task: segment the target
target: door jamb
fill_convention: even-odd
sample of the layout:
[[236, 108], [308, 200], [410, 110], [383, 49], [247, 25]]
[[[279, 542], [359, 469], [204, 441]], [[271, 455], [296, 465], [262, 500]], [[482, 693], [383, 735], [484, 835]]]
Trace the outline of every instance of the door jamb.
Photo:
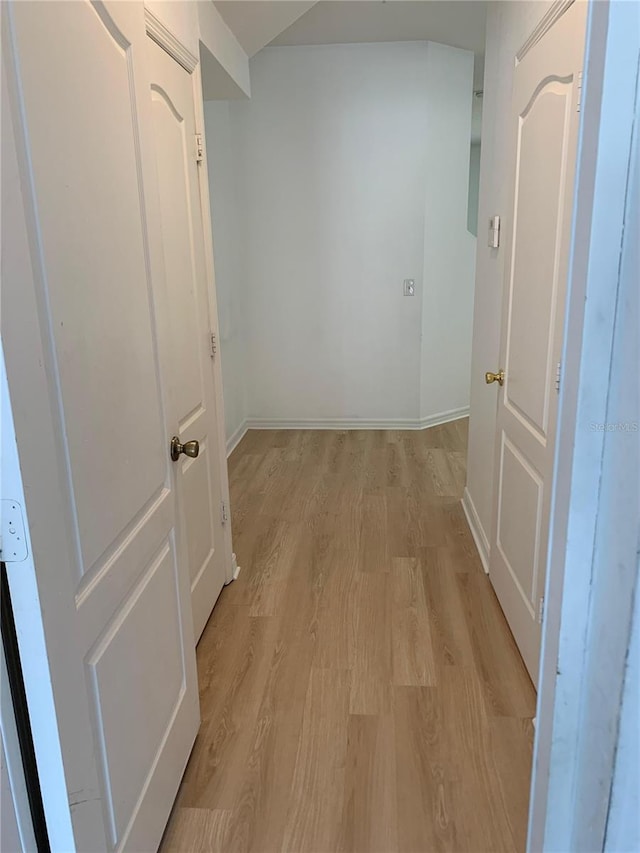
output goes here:
[[[573, 831], [584, 818], [576, 782], [587, 744], [578, 736], [586, 702], [594, 700], [582, 691], [589, 669], [589, 655], [599, 640], [588, 631], [594, 615], [589, 606], [596, 568], [592, 561], [598, 512], [604, 433], [593, 433], [587, 425], [605, 422], [615, 319], [614, 285], [617, 281], [625, 209], [628, 166], [634, 118], [638, 38], [637, 28], [628, 18], [636, 4], [589, 2], [583, 89], [583, 108], [579, 137], [571, 255], [566, 312], [562, 386], [560, 394], [553, 497], [550, 524], [545, 621], [543, 627], [539, 692], [527, 845], [527, 851], [572, 849]], [[611, 780], [597, 777], [589, 780], [590, 787], [609, 785]], [[610, 631], [628, 633], [629, 625], [623, 620]], [[617, 730], [610, 730], [608, 747], [614, 749]]]

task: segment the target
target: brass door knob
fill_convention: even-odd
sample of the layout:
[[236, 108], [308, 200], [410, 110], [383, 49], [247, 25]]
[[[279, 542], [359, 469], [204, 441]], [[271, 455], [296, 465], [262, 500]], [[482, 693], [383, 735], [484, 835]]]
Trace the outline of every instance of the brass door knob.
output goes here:
[[502, 387], [504, 383], [504, 370], [500, 370], [498, 373], [486, 372], [485, 375], [485, 380], [486, 384], [490, 384], [496, 382]]
[[182, 454], [195, 459], [199, 454], [199, 442], [196, 440], [189, 441], [184, 444], [181, 444], [178, 436], [173, 436], [170, 445], [170, 456], [173, 461], [177, 461]]

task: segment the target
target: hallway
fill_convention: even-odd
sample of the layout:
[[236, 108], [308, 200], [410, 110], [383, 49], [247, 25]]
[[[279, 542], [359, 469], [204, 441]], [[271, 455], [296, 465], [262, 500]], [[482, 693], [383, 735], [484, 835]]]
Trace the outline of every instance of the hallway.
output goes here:
[[526, 831], [535, 693], [475, 549], [459, 502], [465, 481], [466, 419], [421, 431], [249, 431], [229, 460], [234, 545], [241, 570], [238, 580], [224, 589], [197, 649], [202, 723], [161, 848], [165, 851], [290, 851], [294, 853], [367, 853], [524, 850]]

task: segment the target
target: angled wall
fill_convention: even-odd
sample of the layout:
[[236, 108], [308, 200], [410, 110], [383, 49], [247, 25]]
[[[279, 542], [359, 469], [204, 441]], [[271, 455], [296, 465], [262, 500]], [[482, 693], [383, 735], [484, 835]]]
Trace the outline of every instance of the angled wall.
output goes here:
[[[246, 416], [253, 425], [419, 426], [467, 411], [475, 239], [466, 231], [473, 61], [469, 52], [424, 42], [267, 48], [251, 60], [251, 101], [205, 105], [217, 281], [223, 295], [220, 308], [223, 371], [234, 376], [243, 350], [246, 390]], [[229, 439], [244, 420], [230, 378], [227, 399]], [[403, 296], [403, 279], [415, 280], [415, 296]], [[228, 232], [235, 221], [236, 239]]]

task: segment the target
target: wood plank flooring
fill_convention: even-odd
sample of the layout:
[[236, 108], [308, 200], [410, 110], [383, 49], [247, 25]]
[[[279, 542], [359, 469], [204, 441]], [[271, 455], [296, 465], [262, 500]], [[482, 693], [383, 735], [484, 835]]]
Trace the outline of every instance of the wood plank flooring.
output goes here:
[[197, 649], [203, 722], [162, 845], [162, 851], [223, 851], [227, 853], [402, 853], [520, 851], [525, 847], [535, 694], [487, 577], [482, 570], [460, 504], [465, 475], [466, 420], [422, 431], [250, 431], [229, 459], [234, 546], [242, 569], [238, 580], [224, 590]]

